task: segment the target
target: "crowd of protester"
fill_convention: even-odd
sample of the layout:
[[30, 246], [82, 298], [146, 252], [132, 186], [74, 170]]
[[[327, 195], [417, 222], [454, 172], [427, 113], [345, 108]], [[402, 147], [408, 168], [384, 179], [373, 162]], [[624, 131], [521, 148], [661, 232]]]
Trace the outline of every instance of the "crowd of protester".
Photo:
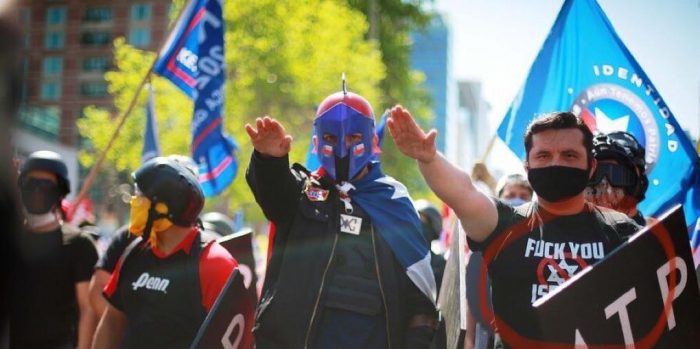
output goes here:
[[[345, 90], [328, 96], [318, 107], [313, 127], [313, 143], [322, 169], [312, 172], [298, 164], [290, 164], [291, 137], [280, 122], [268, 115], [245, 127], [254, 148], [246, 177], [250, 190], [275, 231], [268, 236], [267, 266], [259, 298], [254, 334], [257, 348], [440, 348], [444, 343], [436, 301], [445, 268], [443, 213], [453, 211], [467, 238], [472, 260], [487, 265], [489, 279], [465, 276], [471, 295], [486, 287], [487, 306], [497, 315], [492, 319], [482, 315], [480, 304], [470, 304], [462, 344], [464, 348], [521, 347], [521, 338], [539, 338], [531, 304], [559, 286], [533, 278], [541, 260], [531, 253], [536, 244], [599, 244], [602, 250], [584, 262], [593, 266], [648, 222], [637, 208], [648, 186], [643, 149], [630, 133], [593, 134], [579, 118], [569, 112], [554, 112], [537, 119], [527, 128], [525, 174], [507, 174], [497, 181], [483, 163], [476, 163], [469, 174], [447, 160], [435, 147], [435, 131], [424, 132], [404, 107], [393, 107], [387, 124], [400, 152], [416, 162], [427, 183], [442, 203], [411, 199], [408, 188], [382, 171], [372, 107], [363, 97]], [[7, 276], [6, 318], [2, 346], [12, 348], [188, 348], [239, 262], [217, 241], [234, 233], [233, 222], [224, 214], [213, 212], [202, 214], [205, 200], [197, 179], [197, 170], [185, 156], [161, 156], [144, 163], [133, 175], [136, 190], [131, 197], [129, 223], [113, 232], [106, 249], [98, 251], [89, 228], [66, 225], [61, 203], [70, 191], [69, 171], [60, 155], [48, 149], [32, 153], [9, 174], [16, 184], [2, 189], [16, 193], [17, 211], [9, 240], [12, 272]]]

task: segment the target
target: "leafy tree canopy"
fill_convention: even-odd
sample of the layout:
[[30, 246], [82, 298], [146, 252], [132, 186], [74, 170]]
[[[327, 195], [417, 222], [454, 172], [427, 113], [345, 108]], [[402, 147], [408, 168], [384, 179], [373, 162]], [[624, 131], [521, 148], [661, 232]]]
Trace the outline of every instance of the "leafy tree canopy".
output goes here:
[[[324, 97], [341, 89], [341, 73], [346, 72], [349, 90], [363, 95], [374, 106], [377, 119], [385, 108], [398, 101], [414, 109], [417, 115], [427, 115], [427, 101], [419, 91], [420, 75], [405, 70], [399, 86], [391, 87], [401, 92], [386, 93], [388, 77], [397, 73], [388, 71], [385, 54], [377, 40], [368, 39], [369, 24], [365, 13], [341, 1], [325, 0], [310, 0], [302, 3], [271, 0], [245, 1], [224, 1], [227, 82], [225, 87], [224, 128], [239, 144], [239, 172], [234, 182], [222, 195], [208, 200], [206, 208], [228, 212], [242, 208], [250, 221], [262, 218], [243, 177], [252, 148], [243, 126], [264, 115], [270, 115], [280, 120], [294, 139], [290, 161], [305, 162], [316, 106]], [[192, 102], [166, 79], [153, 75], [151, 79], [155, 92], [155, 105], [159, 140], [163, 154], [189, 154]], [[131, 47], [120, 38], [114, 42], [114, 70], [105, 74], [116, 110], [123, 112], [127, 107], [139, 83], [155, 58], [155, 54]], [[117, 171], [128, 172], [138, 169], [143, 143], [146, 95], [144, 90], [115, 143], [108, 153], [105, 166], [113, 166]], [[113, 113], [90, 106], [78, 122], [78, 128], [87, 145], [80, 155], [82, 166], [91, 167], [106, 146], [116, 126]], [[382, 160], [388, 173], [425, 193], [426, 189], [414, 163], [399, 155], [386, 135], [387, 144]], [[182, 1], [175, 1], [175, 7], [182, 7]]]

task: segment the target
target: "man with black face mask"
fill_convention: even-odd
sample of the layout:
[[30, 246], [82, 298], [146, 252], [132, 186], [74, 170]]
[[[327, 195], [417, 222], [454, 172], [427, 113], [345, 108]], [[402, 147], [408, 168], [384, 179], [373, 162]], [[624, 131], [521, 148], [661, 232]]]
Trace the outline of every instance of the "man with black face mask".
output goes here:
[[388, 125], [399, 149], [405, 154], [417, 160], [421, 172], [432, 190], [456, 212], [466, 233], [470, 249], [482, 252], [492, 283], [492, 295], [496, 329], [507, 346], [521, 348], [540, 348], [538, 323], [531, 304], [556, 288], [586, 267], [602, 259], [623, 241], [621, 237], [640, 227], [620, 212], [602, 209], [585, 201], [583, 191], [596, 166], [596, 161], [592, 156], [592, 134], [585, 124], [570, 112], [551, 113], [537, 119], [529, 125], [525, 137], [526, 160], [524, 165], [530, 182], [537, 196], [535, 201], [514, 207], [505, 202], [488, 197], [476, 189], [468, 175], [462, 170], [449, 163], [435, 148], [436, 131], [432, 130], [426, 134], [415, 122], [409, 112], [400, 106], [392, 109]]
[[51, 151], [38, 151], [31, 154], [22, 165], [18, 180], [25, 219], [24, 231], [18, 236], [18, 263], [13, 284], [10, 323], [10, 348], [90, 348], [96, 322], [96, 318], [89, 305], [88, 285], [97, 256], [96, 248], [89, 235], [62, 223], [59, 204], [69, 191], [68, 170], [60, 155]]
[[255, 126], [245, 125], [254, 149], [246, 176], [250, 188], [266, 216], [275, 226], [275, 234], [268, 237], [272, 247], [257, 315], [255, 331], [256, 348], [428, 348], [436, 324], [434, 302], [436, 293], [428, 246], [421, 232], [421, 222], [405, 187], [394, 179], [383, 174], [376, 156], [378, 152], [372, 108], [365, 98], [350, 92], [342, 91], [328, 96], [320, 105], [315, 116], [313, 143], [322, 168], [312, 173], [296, 163], [290, 170], [288, 156], [292, 139], [277, 120], [267, 117], [257, 119]]

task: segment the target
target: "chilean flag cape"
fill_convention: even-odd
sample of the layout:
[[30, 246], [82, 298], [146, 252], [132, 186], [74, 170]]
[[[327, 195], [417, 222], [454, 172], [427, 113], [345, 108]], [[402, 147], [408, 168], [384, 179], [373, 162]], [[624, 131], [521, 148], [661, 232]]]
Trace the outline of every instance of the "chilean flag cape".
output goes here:
[[395, 179], [382, 173], [380, 162], [376, 161], [370, 164], [368, 173], [360, 179], [350, 182], [355, 188], [348, 192], [352, 201], [356, 202], [370, 217], [372, 223], [381, 238], [387, 243], [413, 283], [431, 300], [435, 303], [436, 297], [436, 285], [432, 268], [430, 252], [428, 245], [422, 233], [422, 227], [418, 212], [414, 206], [406, 187]]

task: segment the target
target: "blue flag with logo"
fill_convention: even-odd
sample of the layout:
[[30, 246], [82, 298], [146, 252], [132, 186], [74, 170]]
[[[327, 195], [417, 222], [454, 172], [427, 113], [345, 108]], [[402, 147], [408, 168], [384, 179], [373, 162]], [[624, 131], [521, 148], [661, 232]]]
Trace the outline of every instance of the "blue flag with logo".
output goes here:
[[157, 131], [153, 95], [153, 89], [151, 84], [148, 84], [147, 89], [148, 96], [147, 97], [146, 120], [146, 127], [144, 137], [141, 162], [144, 163], [152, 158], [160, 156], [161, 153], [157, 136]]
[[571, 111], [581, 117], [592, 130], [607, 133], [613, 131], [626, 131], [632, 133], [646, 149], [647, 172], [649, 184], [645, 200], [638, 205], [645, 215], [657, 216], [678, 202], [683, 204], [688, 227], [693, 227], [700, 214], [700, 169], [698, 154], [655, 87], [616, 33], [600, 7], [594, 0], [566, 0], [528, 75], [524, 85], [510, 107], [496, 133], [520, 159], [525, 159], [524, 133], [528, 124], [539, 115], [554, 111]]
[[199, 170], [199, 180], [205, 195], [209, 197], [219, 194], [229, 186], [236, 175], [238, 165], [235, 153], [237, 146], [231, 137], [223, 133], [223, 106], [225, 73], [224, 58], [224, 23], [222, 15], [222, 2], [218, 0], [191, 0], [186, 6], [179, 21], [175, 26], [154, 67], [154, 71], [167, 78], [194, 100], [194, 112], [192, 126], [192, 141], [191, 148], [193, 160], [197, 163]]

